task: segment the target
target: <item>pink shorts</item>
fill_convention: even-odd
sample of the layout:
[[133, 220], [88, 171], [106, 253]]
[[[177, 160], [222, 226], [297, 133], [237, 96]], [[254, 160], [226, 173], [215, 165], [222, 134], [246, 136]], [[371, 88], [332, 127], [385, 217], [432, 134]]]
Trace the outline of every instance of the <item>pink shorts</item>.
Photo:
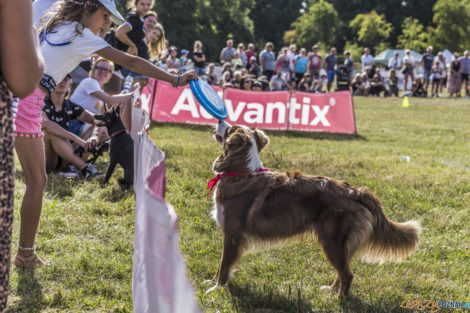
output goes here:
[[46, 93], [42, 90], [40, 88], [36, 88], [32, 94], [25, 98], [20, 100], [18, 104], [18, 109], [15, 121], [15, 136], [26, 137], [43, 137], [44, 135], [41, 125], [42, 121], [41, 113], [44, 106], [44, 100]]

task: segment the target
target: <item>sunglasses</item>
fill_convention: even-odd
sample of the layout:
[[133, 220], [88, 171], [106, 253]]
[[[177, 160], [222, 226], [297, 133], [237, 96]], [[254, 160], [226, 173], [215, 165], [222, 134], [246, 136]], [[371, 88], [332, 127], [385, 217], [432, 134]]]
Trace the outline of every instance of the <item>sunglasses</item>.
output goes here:
[[108, 73], [112, 73], [112, 70], [109, 68], [100, 67], [96, 67], [95, 70], [96, 72], [97, 70], [102, 71]]

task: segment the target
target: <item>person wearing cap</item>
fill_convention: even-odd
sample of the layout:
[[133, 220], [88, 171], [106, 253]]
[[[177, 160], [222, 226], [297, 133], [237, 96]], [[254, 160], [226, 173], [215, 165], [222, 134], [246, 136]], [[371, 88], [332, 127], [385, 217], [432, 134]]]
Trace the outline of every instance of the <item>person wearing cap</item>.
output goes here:
[[307, 67], [314, 80], [315, 79], [320, 79], [320, 71], [322, 63], [322, 57], [318, 52], [318, 47], [319, 46], [315, 45], [312, 48], [312, 52], [309, 54], [308, 59], [308, 63]]
[[184, 72], [186, 71], [186, 67], [191, 63], [191, 61], [188, 57], [189, 51], [185, 49], [182, 49], [181, 52], [180, 62], [181, 68], [180, 66], [180, 71]]
[[245, 51], [245, 55], [246, 53], [248, 63], [247, 66], [248, 70], [250, 67], [251, 61], [253, 58], [254, 57], [256, 61], [256, 52], [254, 51], [255, 47], [253, 43], [249, 43], [248, 46], [247, 50]]
[[256, 56], [251, 56], [249, 61], [248, 68], [249, 73], [255, 77], [258, 77], [260, 72], [259, 65], [258, 65]]
[[[56, 84], [60, 82], [84, 59], [96, 54], [141, 74], [169, 82], [174, 86], [185, 85], [192, 79], [197, 79], [197, 75], [193, 71], [178, 75], [172, 75], [161, 70], [149, 62], [141, 58], [127, 54], [112, 47], [97, 34], [104, 28], [108, 28], [112, 20], [117, 24], [123, 24], [124, 20], [117, 10], [115, 0], [67, 0], [58, 2], [50, 12], [47, 19], [38, 30], [41, 51], [44, 59], [45, 67], [45, 72], [38, 86], [32, 94], [20, 100], [15, 123], [16, 130], [15, 148], [23, 170], [26, 187], [21, 206], [21, 220], [18, 251], [14, 261], [15, 265], [19, 267], [32, 269], [44, 263], [36, 254], [34, 244], [41, 213], [43, 194], [47, 179], [45, 168], [45, 151], [42, 128], [42, 111], [45, 96], [55, 90]], [[34, 20], [43, 20], [37, 17], [44, 12], [33, 8], [33, 14]], [[127, 103], [132, 97], [132, 92], [123, 97], [123, 103]], [[49, 0], [37, 0], [36, 8], [40, 8], [43, 1]]]
[[81, 157], [73, 151], [76, 147], [80, 147], [87, 151], [97, 145], [98, 141], [98, 127], [93, 127], [90, 136], [86, 139], [69, 131], [70, 122], [77, 119], [88, 124], [94, 125], [95, 121], [92, 113], [75, 103], [65, 98], [69, 92], [71, 84], [71, 78], [68, 74], [57, 86], [55, 90], [45, 99], [45, 104], [42, 115], [42, 126], [45, 132], [44, 140], [45, 144], [46, 166], [46, 172], [52, 172], [61, 169], [59, 175], [70, 177], [78, 177], [78, 168], [86, 179], [97, 178], [101, 178], [105, 176], [96, 170], [92, 164], [88, 164], [84, 161], [87, 159], [88, 153], [84, 153]]

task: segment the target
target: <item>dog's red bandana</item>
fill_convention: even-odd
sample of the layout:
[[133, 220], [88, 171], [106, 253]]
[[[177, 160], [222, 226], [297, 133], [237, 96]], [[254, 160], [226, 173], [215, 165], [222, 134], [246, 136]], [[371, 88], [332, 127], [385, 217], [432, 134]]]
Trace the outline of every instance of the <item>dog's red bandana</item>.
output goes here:
[[238, 176], [246, 175], [250, 174], [255, 173], [269, 172], [270, 170], [266, 168], [261, 168], [263, 169], [259, 169], [253, 172], [245, 173], [241, 173], [235, 172], [225, 173], [219, 174], [213, 178], [208, 182], [207, 189], [209, 189], [209, 193], [207, 197], [208, 199], [211, 194], [213, 190], [221, 178], [227, 177]]

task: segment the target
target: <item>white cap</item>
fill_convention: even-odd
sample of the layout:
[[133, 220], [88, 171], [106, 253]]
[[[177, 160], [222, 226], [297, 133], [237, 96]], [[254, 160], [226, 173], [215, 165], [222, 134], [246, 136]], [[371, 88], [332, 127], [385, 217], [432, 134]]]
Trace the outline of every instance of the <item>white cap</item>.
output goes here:
[[124, 23], [125, 21], [124, 19], [121, 15], [117, 10], [116, 5], [116, 0], [99, 0], [99, 2], [112, 14], [111, 19], [114, 23], [119, 25]]

